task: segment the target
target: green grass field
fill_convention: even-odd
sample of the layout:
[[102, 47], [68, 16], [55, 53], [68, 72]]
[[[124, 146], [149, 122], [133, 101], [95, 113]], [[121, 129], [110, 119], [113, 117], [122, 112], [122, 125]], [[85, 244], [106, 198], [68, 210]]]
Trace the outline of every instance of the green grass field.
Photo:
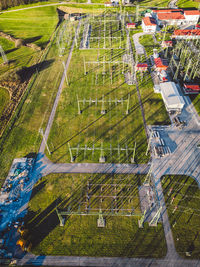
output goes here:
[[[61, 207], [66, 209], [70, 206], [73, 211], [77, 210], [80, 202], [80, 208], [83, 212], [86, 206], [85, 201], [86, 190], [88, 181], [90, 182], [90, 188], [89, 190], [91, 211], [98, 211], [101, 206], [103, 212], [108, 212], [111, 206], [125, 209], [131, 206], [137, 215], [140, 211], [138, 189], [144, 178], [143, 176], [128, 175], [103, 175], [99, 174], [95, 175], [81, 174], [52, 174], [43, 178], [35, 185], [29, 205], [29, 211], [25, 221], [25, 224], [29, 230], [29, 238], [32, 243], [32, 252], [37, 255], [58, 255], [99, 256], [153, 257], [157, 258], [162, 257], [166, 254], [166, 244], [162, 224], [158, 224], [158, 228], [150, 227], [145, 223], [142, 229], [138, 229], [138, 220], [139, 216], [126, 217], [118, 216], [106, 216], [106, 224], [105, 228], [97, 228], [97, 222], [98, 216], [84, 216], [74, 215], [66, 218], [65, 226], [60, 228], [58, 218], [55, 211], [56, 206]], [[113, 193], [118, 195], [116, 201], [110, 197]], [[127, 201], [130, 196], [131, 202]], [[99, 200], [102, 195], [102, 202]]]
[[56, 25], [58, 21], [58, 15], [57, 17], [56, 7], [51, 6], [49, 7], [36, 8], [28, 10], [23, 10], [9, 13], [1, 14], [0, 17], [0, 30], [4, 32], [12, 35], [17, 38], [21, 38], [27, 42], [32, 42], [44, 48], [46, 45], [52, 33], [55, 29]]
[[[40, 52], [36, 51], [33, 50], [33, 49], [26, 47], [15, 48], [15, 46], [14, 42], [12, 42], [4, 38], [0, 37], [0, 41], [1, 45], [3, 48], [7, 58], [10, 63], [9, 64], [1, 65], [0, 66], [0, 75], [3, 74], [4, 74], [15, 69], [16, 68], [27, 66], [27, 67], [32, 65], [37, 62], [38, 57], [40, 54]], [[0, 64], [4, 62], [3, 61], [1, 57], [0, 60]]]
[[10, 96], [9, 97], [9, 92], [5, 89], [0, 87], [0, 117], [2, 113], [4, 108], [9, 102]]
[[[199, 233], [200, 225], [199, 212], [199, 208], [200, 190], [196, 181], [189, 177], [176, 175], [178, 176], [167, 176], [163, 177], [162, 182], [163, 189], [169, 218], [174, 239], [175, 243], [176, 249], [180, 256], [191, 259], [196, 258], [200, 259], [200, 238]], [[187, 257], [186, 252], [190, 253]]]
[[139, 74], [137, 75], [139, 84], [140, 92], [144, 109], [146, 121], [148, 125], [166, 125], [170, 124], [170, 120], [163, 101], [161, 94], [158, 94], [154, 93], [153, 86], [153, 82], [150, 75], [146, 73], [146, 75], [137, 73]]
[[58, 57], [58, 48], [55, 40], [49, 51], [43, 63], [40, 67], [40, 71], [24, 104], [19, 117], [14, 127], [10, 131], [8, 136], [6, 136], [6, 140], [2, 139], [1, 142], [1, 148], [2, 148], [0, 157], [1, 173], [1, 183], [3, 182], [7, 175], [9, 169], [11, 165], [12, 160], [17, 157], [23, 157], [30, 153], [37, 153], [41, 140], [39, 132], [39, 128], [41, 127], [45, 128], [57, 91], [63, 71], [62, 60], [66, 60], [68, 53], [68, 48], [67, 48], [63, 57]]
[[178, 0], [177, 4], [179, 8], [191, 8], [193, 7], [198, 8], [199, 6], [199, 2], [192, 0]]
[[190, 96], [190, 100], [191, 99], [194, 106], [198, 114], [200, 115], [200, 95], [192, 95], [194, 96]]
[[[124, 81], [125, 79], [122, 73], [123, 68], [125, 72], [130, 71], [130, 66], [121, 62], [124, 55], [124, 50], [117, 49], [109, 50], [104, 49], [98, 50], [90, 50], [78, 50], [73, 54], [68, 73], [68, 77], [70, 85], [64, 87], [62, 93], [48, 141], [50, 149], [53, 153], [50, 157], [51, 160], [56, 161], [58, 160], [62, 162], [70, 161], [70, 156], [68, 148], [68, 142], [70, 142], [70, 146], [75, 148], [80, 147], [74, 151], [72, 155], [76, 157], [76, 161], [95, 162], [99, 161], [101, 145], [105, 149], [104, 154], [107, 162], [130, 162], [133, 152], [130, 150], [126, 151], [126, 147], [132, 149], [134, 148], [135, 141], [137, 142], [136, 157], [137, 162], [147, 162], [147, 157], [145, 156], [146, 144], [146, 139], [143, 125], [142, 118], [135, 86], [129, 86]], [[97, 57], [102, 62], [111, 60], [122, 63], [107, 64], [102, 63], [98, 64], [86, 64], [87, 75], [84, 75], [84, 57], [86, 62], [91, 61], [97, 61]], [[96, 17], [91, 37], [100, 36], [103, 25], [96, 23], [97, 19]], [[117, 30], [118, 25], [111, 25], [114, 37], [121, 36], [121, 30]], [[91, 43], [91, 47], [104, 47], [103, 37], [98, 46], [98, 41]], [[116, 49], [116, 41], [106, 41], [106, 48], [110, 45]], [[121, 47], [124, 47], [126, 40], [126, 35], [122, 31], [122, 40]], [[83, 112], [78, 116], [78, 105], [77, 98], [83, 101], [80, 105], [80, 110]], [[87, 152], [80, 150], [86, 146], [92, 149]], [[126, 114], [128, 97], [129, 99], [129, 114]], [[109, 34], [109, 29], [110, 21], [105, 34]], [[101, 114], [102, 108], [106, 110], [106, 114]], [[93, 145], [97, 150], [93, 152]], [[89, 101], [84, 104], [84, 99]], [[105, 101], [104, 105], [101, 101]]]
[[155, 44], [154, 40], [152, 36], [153, 35], [143, 35], [145, 36], [141, 36], [139, 39], [140, 43], [145, 47], [146, 52], [148, 56], [153, 54], [153, 49], [158, 49], [159, 51], [160, 46], [159, 44]]

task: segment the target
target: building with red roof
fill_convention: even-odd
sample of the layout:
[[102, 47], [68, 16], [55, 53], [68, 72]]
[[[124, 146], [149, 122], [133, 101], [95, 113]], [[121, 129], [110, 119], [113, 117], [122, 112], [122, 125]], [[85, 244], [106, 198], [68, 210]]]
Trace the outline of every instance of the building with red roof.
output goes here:
[[147, 71], [148, 69], [148, 64], [146, 63], [139, 63], [135, 66], [135, 70], [138, 71]]
[[155, 70], [161, 72], [162, 70], [166, 71], [168, 69], [168, 65], [166, 60], [162, 59], [159, 57], [158, 58], [154, 58], [154, 66]]
[[200, 29], [200, 24], [196, 24], [198, 25], [195, 25], [195, 29]]
[[162, 41], [161, 46], [164, 47], [173, 47], [173, 41], [169, 40], [167, 41]]
[[126, 26], [127, 29], [135, 29], [136, 25], [136, 23], [127, 23]]
[[159, 9], [157, 10], [152, 10], [152, 12], [157, 14], [158, 13], [166, 13], [179, 12], [184, 10], [182, 9]]
[[200, 17], [200, 11], [198, 10], [192, 10], [174, 9], [161, 9], [159, 10], [152, 10], [152, 14], [151, 12], [152, 17], [156, 19], [156, 21], [159, 26], [164, 25], [182, 25], [187, 24], [191, 25], [193, 24], [197, 24]]
[[142, 28], [144, 32], [155, 32], [157, 27], [157, 24], [155, 19], [151, 17], [144, 17], [142, 20]]
[[184, 83], [184, 87], [183, 88], [186, 94], [199, 94], [200, 92], [200, 85], [198, 84], [194, 84]]
[[200, 11], [198, 10], [185, 10], [184, 13], [187, 23], [192, 24], [197, 24], [199, 20], [200, 15]]
[[169, 12], [167, 13], [157, 13], [157, 19], [158, 25], [178, 25], [185, 24], [185, 16], [181, 13], [183, 12]]
[[183, 30], [177, 29], [179, 30], [175, 30], [172, 36], [172, 38], [179, 39], [199, 39], [200, 37], [200, 29], [187, 29]]

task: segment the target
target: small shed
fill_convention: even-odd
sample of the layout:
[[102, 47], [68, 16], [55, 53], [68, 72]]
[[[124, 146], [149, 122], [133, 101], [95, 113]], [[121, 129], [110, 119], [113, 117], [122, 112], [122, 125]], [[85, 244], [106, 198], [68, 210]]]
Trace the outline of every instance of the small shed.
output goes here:
[[126, 26], [127, 29], [135, 29], [136, 27], [136, 23], [127, 23]]
[[146, 63], [139, 63], [135, 66], [135, 70], [138, 71], [147, 71], [148, 69], [148, 64]]
[[163, 41], [161, 44], [162, 47], [173, 47], [173, 41], [169, 40], [170, 41]]
[[188, 94], [199, 94], [200, 92], [200, 86], [199, 84], [189, 83], [184, 83], [184, 88], [183, 88], [185, 93]]

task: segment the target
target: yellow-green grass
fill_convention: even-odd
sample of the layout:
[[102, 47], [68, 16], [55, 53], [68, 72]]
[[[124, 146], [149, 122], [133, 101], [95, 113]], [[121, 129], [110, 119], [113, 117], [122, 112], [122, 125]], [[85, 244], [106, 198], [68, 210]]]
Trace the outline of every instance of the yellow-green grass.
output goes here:
[[14, 42], [12, 42], [4, 38], [0, 37], [0, 42], [3, 49], [9, 62], [9, 64], [3, 64], [3, 60], [4, 59], [0, 58], [0, 74], [3, 74], [7, 72], [7, 71], [11, 71], [15, 68], [23, 67], [25, 66], [27, 67], [32, 65], [37, 62], [36, 61], [38, 57], [40, 54], [40, 52], [37, 52], [30, 48], [26, 47], [23, 46], [19, 48], [15, 48], [15, 46]]
[[199, 7], [199, 3], [198, 1], [190, 0], [178, 0], [177, 5], [179, 8], [195, 8], [193, 7], [197, 8]]
[[161, 94], [158, 94], [154, 92], [152, 79], [149, 73], [143, 74], [138, 72], [137, 76], [139, 84], [140, 92], [144, 109], [145, 116], [147, 124], [150, 125], [163, 125], [170, 124], [170, 120], [163, 101]]
[[4, 88], [1, 88], [0, 86], [0, 117], [5, 107], [9, 102], [10, 96], [8, 91]]
[[[137, 142], [136, 158], [138, 162], [144, 162], [148, 159], [145, 155], [146, 145], [146, 140], [141, 113], [135, 86], [129, 86], [124, 82], [124, 77], [121, 73], [124, 64], [116, 65], [115, 76], [113, 73], [113, 81], [111, 85], [110, 68], [107, 63], [104, 85], [102, 72], [103, 68], [102, 63], [100, 67], [93, 65], [87, 66], [88, 75], [84, 75], [83, 58], [87, 61], [90, 60], [97, 60], [97, 51], [93, 50], [81, 50], [73, 54], [68, 73], [68, 78], [70, 81], [70, 85], [64, 87], [62, 93], [48, 141], [50, 148], [53, 153], [50, 157], [53, 161], [58, 161], [65, 162], [70, 160], [70, 155], [68, 151], [68, 141], [71, 146], [77, 147], [78, 143], [82, 148], [86, 145], [89, 147], [96, 147], [100, 148], [103, 143], [103, 148], [110, 149], [110, 145], [116, 149], [118, 145], [122, 148], [128, 147], [133, 149], [135, 141]], [[129, 162], [133, 152], [129, 151], [127, 156], [124, 150], [119, 156], [118, 151], [104, 151], [108, 162]], [[95, 162], [99, 160], [100, 151], [95, 151], [94, 155], [90, 150], [85, 155], [84, 151], [79, 151], [77, 161]], [[98, 102], [98, 104], [80, 103], [80, 108], [83, 112], [78, 116], [77, 94], [79, 100], [89, 99], [101, 101], [104, 94], [104, 100], [108, 102], [104, 104], [106, 111], [105, 115], [101, 115], [102, 102]], [[116, 103], [109, 104], [109, 100], [120, 100], [121, 98], [128, 99], [128, 94], [130, 94], [129, 114], [126, 114], [126, 102]], [[111, 55], [110, 49], [99, 53], [101, 60], [109, 60]], [[122, 60], [121, 50], [114, 50], [113, 55], [114, 60]], [[97, 76], [97, 84], [94, 84]]]
[[[146, 222], [143, 229], [139, 229], [138, 224], [138, 219], [141, 216], [132, 216], [128, 217], [120, 216], [105, 216], [106, 222], [105, 228], [98, 228], [97, 223], [98, 215], [91, 215], [83, 216], [75, 215], [66, 217], [64, 227], [60, 227], [58, 218], [55, 210], [56, 206], [65, 206], [66, 211], [70, 205], [73, 210], [78, 207], [78, 202], [82, 201], [81, 207], [85, 208], [85, 197], [88, 180], [92, 184], [90, 188], [91, 204], [91, 209], [96, 208], [98, 213], [100, 202], [98, 195], [105, 196], [102, 205], [106, 206], [104, 202], [108, 203], [105, 197], [113, 193], [113, 187], [110, 183], [116, 183], [118, 195], [117, 204], [119, 208], [126, 208], [130, 205], [126, 199], [127, 196], [132, 196], [132, 204], [136, 214], [140, 213], [138, 188], [144, 180], [144, 176], [128, 175], [105, 175], [97, 174], [93, 175], [85, 174], [52, 174], [41, 179], [33, 190], [32, 197], [29, 203], [29, 211], [25, 219], [25, 225], [29, 230], [29, 235], [28, 239], [32, 242], [32, 253], [39, 255], [58, 255], [81, 256], [104, 256], [137, 257], [156, 257], [154, 258], [164, 257], [166, 253], [166, 244], [162, 224], [159, 223], [157, 228], [149, 227]], [[107, 208], [108, 209], [115, 205], [115, 200], [111, 200]], [[93, 184], [96, 183], [106, 184], [100, 190], [100, 186]]]
[[51, 111], [58, 88], [61, 78], [63, 70], [62, 61], [67, 59], [69, 49], [67, 49], [65, 53], [63, 58], [58, 57], [58, 50], [57, 45], [55, 40], [43, 62], [39, 69], [39, 73], [23, 106], [20, 115], [15, 124], [13, 128], [9, 130], [9, 134], [0, 140], [1, 142], [0, 167], [1, 178], [0, 182], [2, 183], [6, 177], [8, 173], [9, 169], [14, 158], [19, 157], [23, 157], [30, 153], [37, 153], [41, 140], [39, 133], [39, 128], [41, 127], [45, 128], [47, 122]]
[[45, 7], [16, 11], [17, 12], [4, 13], [0, 15], [0, 30], [4, 32], [12, 35], [16, 38], [20, 38], [30, 43], [32, 42], [44, 48], [46, 45], [52, 33], [55, 29], [56, 25], [58, 21], [58, 15], [57, 17], [56, 7], [52, 6]]
[[190, 97], [195, 108], [198, 114], [200, 115], [200, 94], [198, 95], [194, 95], [190, 96]]
[[155, 44], [154, 40], [152, 36], [153, 35], [144, 35], [139, 38], [139, 42], [145, 47], [146, 52], [148, 56], [152, 54], [153, 54], [153, 49], [159, 49], [160, 47], [160, 45], [159, 44]]
[[[180, 256], [191, 259], [196, 258], [200, 259], [200, 244], [199, 231], [200, 227], [199, 210], [200, 190], [198, 185], [196, 181], [190, 177], [186, 176], [175, 175], [171, 176], [164, 176], [162, 180], [162, 185], [164, 193], [168, 214], [175, 243], [176, 249]], [[188, 253], [186, 256], [186, 251]]]

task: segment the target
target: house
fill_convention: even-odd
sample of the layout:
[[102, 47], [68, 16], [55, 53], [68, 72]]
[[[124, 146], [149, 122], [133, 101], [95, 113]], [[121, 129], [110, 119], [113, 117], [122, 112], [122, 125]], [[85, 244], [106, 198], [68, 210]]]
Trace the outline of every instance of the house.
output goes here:
[[112, 7], [112, 2], [105, 2], [104, 5], [106, 7]]
[[144, 63], [139, 63], [135, 66], [135, 70], [138, 71], [147, 71], [148, 69], [148, 64]]
[[197, 24], [199, 20], [200, 15], [200, 11], [198, 10], [184, 10], [184, 15], [186, 20], [188, 24]]
[[162, 70], [166, 71], [168, 69], [168, 65], [166, 60], [162, 59], [159, 57], [158, 58], [154, 58], [154, 67], [155, 71], [157, 71], [161, 72]]
[[200, 92], [200, 86], [199, 84], [195, 84], [189, 83], [191, 84], [187, 83], [184, 83], [184, 87], [183, 88], [185, 93], [188, 94], [199, 94]]
[[200, 11], [198, 10], [192, 10], [174, 9], [159, 9], [157, 10], [152, 10], [151, 14], [152, 16], [156, 21], [156, 22], [159, 26], [166, 25], [183, 25], [187, 24], [192, 25], [197, 24], [200, 17]]
[[175, 83], [173, 82], [166, 82], [160, 84], [161, 94], [167, 110], [168, 111], [170, 112], [171, 111], [181, 112], [185, 104], [183, 97], [181, 96], [180, 95], [177, 88]]
[[173, 41], [169, 40], [170, 41], [163, 41], [161, 44], [161, 45], [163, 48], [168, 47], [173, 47]]
[[200, 37], [200, 29], [196, 29], [182, 30], [178, 29], [180, 30], [175, 30], [172, 36], [172, 38], [179, 39], [199, 39]]
[[127, 23], [126, 26], [127, 29], [135, 29], [136, 25], [136, 23]]
[[173, 12], [165, 13], [161, 12], [163, 13], [157, 13], [157, 22], [159, 26], [164, 25], [182, 25], [186, 23], [185, 17], [183, 13], [182, 15], [182, 12]]
[[155, 32], [157, 27], [156, 20], [154, 18], [150, 17], [144, 17], [142, 20], [142, 28], [144, 32], [153, 32], [153, 33]]

